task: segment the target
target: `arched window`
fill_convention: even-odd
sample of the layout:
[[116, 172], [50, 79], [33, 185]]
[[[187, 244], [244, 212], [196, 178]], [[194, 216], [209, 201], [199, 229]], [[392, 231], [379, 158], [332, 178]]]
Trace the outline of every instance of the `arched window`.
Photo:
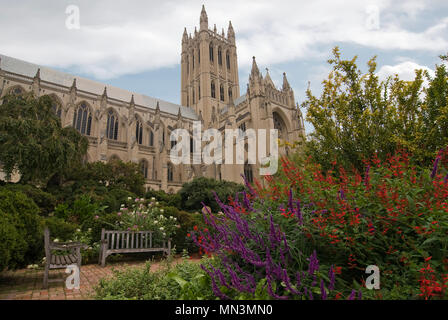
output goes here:
[[56, 114], [59, 119], [61, 119], [62, 109], [61, 105], [57, 98], [56, 97], [52, 95], [51, 97], [52, 101], [52, 109], [55, 114]]
[[210, 43], [209, 48], [209, 57], [211, 62], [215, 61], [214, 60], [214, 52], [213, 45], [214, 44]]
[[200, 59], [201, 57], [200, 53], [200, 49], [199, 46], [197, 50], [198, 54], [198, 63], [200, 63]]
[[212, 98], [216, 98], [215, 85], [214, 81], [212, 81], [211, 84], [211, 94]]
[[148, 162], [146, 160], [142, 160], [141, 162], [140, 160], [140, 168], [141, 172], [145, 179], [149, 178], [148, 177]]
[[150, 147], [154, 146], [154, 134], [152, 130], [150, 128], [149, 133], [149, 146], [152, 146]]
[[136, 124], [136, 139], [137, 143], [141, 145], [143, 141], [143, 126], [140, 120], [137, 119]]
[[222, 65], [222, 50], [220, 46], [218, 49], [218, 63], [221, 67]]
[[229, 53], [230, 52], [226, 51], [226, 61], [227, 69], [230, 70], [230, 58]]
[[201, 88], [199, 84], [198, 89], [198, 102], [201, 98]]
[[9, 92], [12, 95], [16, 96], [20, 96], [24, 94], [25, 92], [25, 90], [20, 86], [16, 86], [12, 88], [11, 88]]
[[233, 97], [232, 89], [230, 86], [228, 89], [228, 94], [230, 102], [231, 101]]
[[285, 139], [286, 131], [286, 127], [284, 122], [280, 115], [276, 112], [274, 112], [273, 115], [274, 129], [277, 129], [278, 131], [278, 137], [282, 139]]
[[253, 174], [252, 167], [251, 165], [246, 163], [244, 166], [244, 175], [246, 179], [248, 182], [253, 183]]
[[106, 134], [108, 139], [114, 140], [118, 140], [118, 127], [119, 125], [118, 118], [115, 113], [111, 110], [108, 112], [107, 125], [107, 129]]
[[77, 108], [74, 113], [73, 123], [73, 127], [75, 128], [82, 134], [90, 136], [91, 132], [92, 116], [89, 108], [86, 103], [81, 103]]
[[190, 66], [189, 61], [189, 56], [187, 56], [187, 74], [191, 73], [190, 72], [189, 67]]
[[223, 101], [225, 100], [224, 93], [224, 87], [221, 83], [220, 86], [220, 100]]
[[167, 176], [168, 182], [172, 182], [174, 178], [174, 169], [172, 164], [170, 162], [167, 167]]

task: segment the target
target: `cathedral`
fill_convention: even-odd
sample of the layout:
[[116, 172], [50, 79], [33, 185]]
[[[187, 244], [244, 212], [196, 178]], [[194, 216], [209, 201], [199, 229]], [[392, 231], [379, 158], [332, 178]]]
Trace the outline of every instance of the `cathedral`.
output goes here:
[[[259, 176], [259, 164], [199, 164], [173, 164], [170, 160], [170, 149], [174, 147], [169, 135], [173, 130], [182, 128], [192, 132], [194, 121], [201, 121], [203, 131], [212, 128], [223, 132], [227, 129], [240, 129], [243, 133], [248, 129], [277, 129], [279, 139], [293, 142], [305, 138], [303, 118], [284, 72], [282, 88], [276, 88], [268, 72], [263, 76], [258, 67], [254, 56], [245, 95], [240, 94], [236, 40], [233, 27], [230, 21], [226, 34], [209, 27], [207, 12], [202, 6], [199, 28], [189, 34], [184, 30], [182, 38], [181, 67], [181, 100], [179, 105], [107, 85], [6, 56], [0, 54], [0, 100], [7, 94], [19, 95], [31, 91], [35, 96], [48, 95], [54, 99], [54, 110], [60, 119], [63, 126], [73, 126], [89, 140], [87, 161], [110, 161], [116, 159], [138, 163], [146, 181], [146, 188], [176, 193], [184, 183], [196, 177], [204, 176], [219, 180], [242, 182], [241, 174], [251, 181]], [[287, 147], [281, 146], [279, 150], [281, 154], [288, 153]]]

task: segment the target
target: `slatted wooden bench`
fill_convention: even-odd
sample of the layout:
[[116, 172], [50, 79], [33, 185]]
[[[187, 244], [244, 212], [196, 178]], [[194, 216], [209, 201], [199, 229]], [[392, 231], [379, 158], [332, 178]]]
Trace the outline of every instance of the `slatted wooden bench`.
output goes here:
[[[49, 269], [58, 269], [65, 268], [70, 265], [76, 264], [80, 270], [82, 259], [80, 249], [82, 248], [86, 248], [87, 246], [81, 243], [73, 242], [65, 242], [65, 243], [50, 241], [50, 233], [47, 227], [44, 232], [44, 240], [46, 260], [45, 265], [44, 279], [43, 284], [44, 288], [48, 288], [49, 276]], [[65, 251], [69, 253], [60, 255], [55, 254], [55, 251]], [[50, 280], [53, 281], [62, 281], [60, 280]]]
[[169, 256], [171, 253], [171, 239], [161, 241], [163, 246], [154, 246], [153, 231], [113, 231], [102, 229], [101, 238], [101, 243], [99, 259], [99, 263], [103, 268], [106, 262], [106, 258], [111, 254], [128, 253], [157, 252], [163, 252]]

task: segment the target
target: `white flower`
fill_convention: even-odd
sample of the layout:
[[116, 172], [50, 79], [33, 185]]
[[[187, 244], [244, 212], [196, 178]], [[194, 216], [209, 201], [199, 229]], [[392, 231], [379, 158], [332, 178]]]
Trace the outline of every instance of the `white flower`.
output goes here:
[[130, 200], [133, 198], [129, 197], [126, 199]]
[[152, 196], [151, 201], [155, 201], [156, 200], [154, 196], [153, 198]]
[[159, 230], [163, 231], [164, 229], [164, 227], [160, 227]]
[[157, 205], [159, 205], [159, 202], [154, 203]]
[[88, 232], [91, 232], [92, 230], [92, 228], [88, 228]]
[[163, 233], [163, 236], [166, 236], [166, 233]]
[[77, 232], [81, 232], [81, 229], [78, 228], [76, 231]]
[[159, 222], [156, 220], [154, 220], [154, 224], [157, 224]]
[[164, 209], [160, 209], [160, 212], [163, 213], [164, 211]]
[[173, 219], [173, 216], [170, 216], [169, 219]]
[[55, 238], [57, 239], [52, 240], [55, 242], [59, 242], [59, 239]]
[[165, 218], [163, 217], [165, 216], [161, 215], [158, 217], [162, 220]]

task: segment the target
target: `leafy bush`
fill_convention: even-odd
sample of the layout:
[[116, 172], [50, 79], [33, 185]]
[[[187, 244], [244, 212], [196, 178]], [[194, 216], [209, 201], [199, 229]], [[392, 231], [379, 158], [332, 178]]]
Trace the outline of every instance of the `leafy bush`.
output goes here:
[[205, 226], [202, 217], [199, 213], [191, 213], [179, 210], [174, 207], [164, 207], [165, 213], [166, 215], [176, 217], [181, 227], [181, 228], [177, 230], [175, 235], [172, 239], [172, 242], [175, 246], [177, 251], [181, 251], [186, 250], [191, 253], [194, 253], [198, 251], [198, 247], [194, 243], [189, 235], [194, 228], [204, 228]]
[[72, 239], [78, 226], [75, 224], [65, 221], [65, 220], [58, 217], [50, 217], [44, 220], [44, 222], [46, 227], [48, 227], [50, 232], [51, 237], [59, 239], [63, 241], [67, 241]]
[[96, 299], [113, 300], [176, 300], [180, 299], [184, 300], [197, 299], [215, 299], [211, 289], [209, 279], [201, 269], [197, 263], [191, 262], [185, 260], [177, 265], [168, 265], [157, 271], [153, 272], [150, 271], [151, 264], [148, 262], [143, 269], [134, 268], [123, 271], [115, 271], [114, 278], [106, 280], [102, 279], [96, 289]]
[[2, 241], [2, 249], [6, 254], [0, 256], [0, 265], [4, 267], [6, 266], [11, 269], [18, 268], [37, 261], [42, 257], [43, 247], [43, 236], [41, 224], [40, 211], [32, 199], [20, 192], [13, 192], [1, 187], [0, 190], [0, 199], [1, 229], [5, 231], [1, 237], [5, 242]]
[[[374, 292], [363, 290], [366, 297], [375, 298], [446, 298], [448, 281], [448, 237], [448, 174], [448, 148], [438, 153], [432, 168], [421, 168], [413, 166], [409, 154], [403, 151], [391, 156], [384, 163], [375, 155], [365, 162], [366, 168], [363, 177], [357, 172], [349, 172], [334, 161], [332, 169], [322, 173], [320, 167], [310, 160], [300, 163], [295, 163], [286, 159], [282, 159], [282, 172], [276, 177], [268, 177], [266, 188], [256, 185], [254, 191], [264, 206], [274, 208], [277, 203], [284, 203], [278, 223], [291, 239], [296, 239], [295, 245], [299, 251], [315, 246], [321, 261], [325, 264], [336, 264], [341, 272], [341, 279], [348, 284], [355, 282], [364, 287], [365, 269], [368, 265], [377, 265], [381, 273], [381, 290]], [[300, 210], [294, 209], [290, 203], [299, 204]], [[297, 219], [301, 225], [297, 227]]]
[[150, 190], [145, 193], [145, 198], [149, 199], [153, 197], [157, 199], [163, 207], [164, 206], [180, 208], [181, 206], [181, 198], [179, 194], [178, 193], [174, 194], [169, 194], [162, 190], [154, 191], [156, 190]]
[[9, 183], [5, 185], [6, 190], [7, 189], [14, 192], [21, 192], [33, 200], [40, 209], [40, 216], [47, 216], [54, 210], [56, 203], [56, 199], [53, 195], [38, 188], [32, 185], [27, 185], [16, 183], [18, 184]]
[[209, 178], [202, 177], [194, 179], [193, 181], [184, 184], [179, 192], [181, 199], [181, 207], [186, 210], [201, 210], [203, 202], [215, 212], [219, 211], [219, 206], [214, 197], [213, 192], [216, 192], [219, 198], [225, 200], [229, 197], [233, 197], [236, 193], [241, 191], [244, 189], [243, 185], [227, 181], [219, 181]]

